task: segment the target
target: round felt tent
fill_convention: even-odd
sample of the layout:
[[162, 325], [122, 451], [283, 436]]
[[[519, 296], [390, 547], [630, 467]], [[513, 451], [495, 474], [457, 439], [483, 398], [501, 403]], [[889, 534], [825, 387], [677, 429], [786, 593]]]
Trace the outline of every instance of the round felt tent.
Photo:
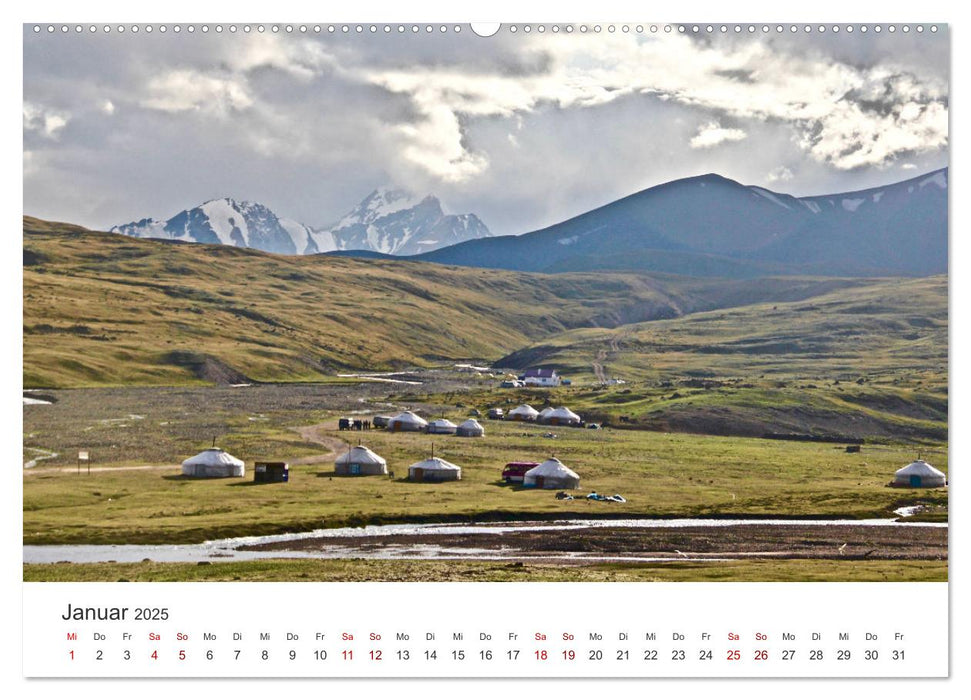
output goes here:
[[349, 449], [338, 457], [335, 461], [335, 474], [343, 476], [388, 475], [386, 460], [382, 457], [363, 445], [359, 445]]
[[213, 447], [183, 461], [182, 466], [182, 474], [186, 476], [200, 478], [244, 477], [245, 473], [244, 462], [219, 448]]
[[947, 486], [946, 475], [923, 460], [918, 460], [896, 471], [891, 485], [897, 487], [926, 488], [935, 488]]
[[410, 411], [406, 411], [397, 415], [388, 422], [387, 430], [394, 432], [399, 432], [406, 431], [419, 432], [424, 431], [428, 423], [423, 419]]
[[546, 423], [550, 414], [554, 412], [554, 407], [548, 406], [540, 411], [536, 418], [537, 423]]
[[414, 464], [409, 467], [408, 474], [409, 481], [426, 482], [437, 482], [457, 480], [461, 480], [461, 467], [436, 457], [430, 457], [430, 458]]
[[447, 419], [441, 418], [428, 423], [426, 428], [426, 432], [432, 434], [455, 434], [457, 426]]
[[539, 412], [531, 406], [527, 404], [523, 404], [513, 409], [506, 415], [509, 420], [520, 421], [534, 421], [539, 414]]
[[530, 487], [550, 489], [572, 489], [579, 488], [580, 480], [579, 475], [568, 468], [555, 458], [551, 458], [526, 472], [523, 479], [523, 487]]
[[462, 437], [484, 437], [484, 428], [476, 419], [468, 419], [457, 427], [456, 434]]
[[579, 415], [573, 412], [569, 409], [565, 407], [560, 407], [551, 411], [546, 418], [546, 422], [552, 425], [579, 425], [582, 421]]

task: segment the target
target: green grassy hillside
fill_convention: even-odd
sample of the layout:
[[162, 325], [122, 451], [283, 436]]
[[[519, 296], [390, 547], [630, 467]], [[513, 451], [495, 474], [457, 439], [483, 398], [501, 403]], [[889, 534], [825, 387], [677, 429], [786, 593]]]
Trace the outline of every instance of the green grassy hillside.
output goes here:
[[173, 385], [197, 382], [238, 383], [249, 380], [286, 382], [331, 380], [339, 370], [384, 370], [467, 359], [491, 362], [532, 343], [576, 328], [607, 328], [654, 319], [673, 318], [694, 311], [769, 300], [803, 299], [827, 291], [866, 284], [860, 280], [787, 279], [718, 281], [627, 273], [539, 274], [442, 266], [422, 263], [319, 256], [290, 257], [231, 247], [193, 245], [137, 239], [24, 217], [24, 383], [26, 387], [72, 387], [118, 385]]
[[57, 387], [123, 384], [176, 384], [197, 381], [280, 381], [321, 380], [344, 368], [377, 370], [429, 364], [450, 359], [495, 359], [533, 340], [565, 329], [676, 315], [679, 299], [634, 275], [531, 275], [398, 262], [357, 260], [319, 256], [289, 257], [230, 247], [177, 244], [135, 239], [24, 217], [24, 384], [29, 387]]
[[[540, 406], [543, 402], [568, 403], [589, 417], [621, 425], [692, 432], [759, 436], [769, 433], [840, 439], [921, 440], [936, 442], [947, 440], [948, 297], [946, 277], [870, 281], [860, 287], [831, 290], [807, 300], [753, 304], [610, 329], [580, 329], [547, 338], [499, 361], [514, 367], [541, 365], [557, 367], [588, 385], [547, 394], [518, 396]], [[592, 387], [594, 376], [625, 379], [625, 385]], [[505, 399], [498, 391], [493, 400]]]

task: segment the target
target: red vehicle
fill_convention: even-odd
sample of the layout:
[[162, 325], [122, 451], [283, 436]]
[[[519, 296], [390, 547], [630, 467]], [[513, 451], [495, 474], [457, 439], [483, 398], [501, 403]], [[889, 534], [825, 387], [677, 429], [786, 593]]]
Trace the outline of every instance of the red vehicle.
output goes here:
[[508, 483], [522, 483], [526, 472], [539, 465], [535, 462], [509, 462], [504, 468], [502, 474], [502, 479]]

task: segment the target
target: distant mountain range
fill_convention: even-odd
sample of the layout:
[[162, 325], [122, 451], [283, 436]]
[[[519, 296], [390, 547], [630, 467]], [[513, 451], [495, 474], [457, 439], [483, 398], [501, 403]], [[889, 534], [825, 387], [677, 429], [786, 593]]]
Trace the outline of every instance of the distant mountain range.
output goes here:
[[356, 257], [396, 257], [455, 265], [539, 272], [622, 270], [657, 272], [703, 277], [752, 277], [794, 274], [840, 276], [925, 275], [947, 272], [948, 252], [948, 169], [942, 169], [902, 182], [856, 192], [798, 198], [711, 174], [669, 182], [634, 194], [552, 226], [523, 235], [494, 237], [475, 214], [448, 215], [434, 196], [417, 197], [396, 189], [376, 189], [336, 224], [318, 229], [278, 216], [261, 204], [225, 199], [213, 200], [164, 221], [149, 218], [110, 229], [131, 236], [249, 247], [282, 254], [328, 253]]
[[838, 276], [923, 275], [947, 272], [948, 252], [948, 169], [942, 169], [902, 182], [856, 192], [799, 198], [740, 183], [712, 174], [675, 181], [647, 189], [545, 229], [518, 236], [504, 236], [466, 242], [416, 256], [418, 260], [457, 265], [543, 272], [588, 271], [601, 269], [663, 272], [695, 276], [751, 277], [776, 274], [813, 274]]
[[450, 215], [444, 213], [440, 201], [431, 195], [420, 198], [400, 190], [382, 188], [374, 191], [334, 226], [316, 229], [291, 219], [281, 218], [262, 204], [226, 198], [208, 201], [192, 209], [185, 210], [166, 220], [148, 218], [113, 227], [109, 231], [141, 238], [152, 238], [253, 248], [280, 254], [309, 254], [347, 250], [359, 250], [392, 255], [415, 255], [492, 234], [475, 214]]

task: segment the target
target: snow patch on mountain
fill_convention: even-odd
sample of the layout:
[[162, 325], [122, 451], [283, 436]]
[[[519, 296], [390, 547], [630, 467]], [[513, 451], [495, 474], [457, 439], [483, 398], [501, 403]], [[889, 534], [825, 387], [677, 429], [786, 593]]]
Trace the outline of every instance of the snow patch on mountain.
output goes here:
[[782, 207], [790, 210], [790, 206], [782, 201], [776, 194], [761, 188], [752, 186], [750, 189], [757, 194]]
[[243, 247], [250, 247], [250, 240], [245, 211], [251, 208], [248, 202], [238, 204], [233, 200], [227, 198], [207, 202], [199, 207], [208, 219], [209, 224], [216, 234], [222, 244]]

